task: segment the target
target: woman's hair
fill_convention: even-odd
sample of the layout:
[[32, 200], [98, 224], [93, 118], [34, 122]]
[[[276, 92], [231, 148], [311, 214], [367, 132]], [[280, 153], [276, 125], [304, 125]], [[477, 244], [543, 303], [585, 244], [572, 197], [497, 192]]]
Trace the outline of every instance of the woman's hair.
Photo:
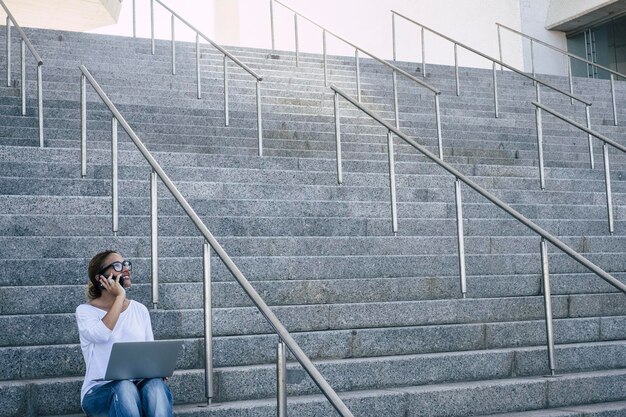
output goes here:
[[85, 294], [87, 299], [91, 301], [100, 297], [102, 293], [102, 291], [98, 281], [96, 277], [99, 273], [103, 265], [102, 264], [105, 258], [107, 258], [110, 254], [115, 253], [119, 254], [119, 252], [112, 250], [106, 250], [95, 255], [90, 261], [88, 267], [88, 273], [89, 281], [86, 287]]

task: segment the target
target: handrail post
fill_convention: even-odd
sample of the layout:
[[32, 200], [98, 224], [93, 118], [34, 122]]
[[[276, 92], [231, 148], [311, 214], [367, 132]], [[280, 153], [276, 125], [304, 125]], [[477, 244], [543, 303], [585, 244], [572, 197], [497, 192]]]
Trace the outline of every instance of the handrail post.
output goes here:
[[[535, 107], [536, 122], [537, 136], [538, 158], [539, 162], [539, 169], [540, 187], [542, 190], [545, 189], [544, 165], [543, 144], [542, 112], [540, 107]], [[536, 84], [536, 94], [537, 102], [540, 103], [541, 101], [540, 84]]]
[[[533, 78], [536, 78], [535, 61], [534, 47], [534, 43], [532, 39], [530, 40], [531, 58], [531, 66]], [[535, 83], [537, 82], [535, 81], [534, 81]]]
[[271, 49], [275, 51], [275, 36], [274, 19], [273, 4], [273, 0], [269, 0], [270, 7], [270, 11], [271, 41]]
[[276, 354], [277, 364], [276, 372], [277, 374], [277, 417], [287, 417], [287, 404], [286, 381], [286, 376], [287, 372], [286, 365], [286, 349], [283, 340], [279, 337]]
[[[503, 59], [502, 45], [501, 38], [501, 28], [499, 24], [497, 23], [496, 22], [497, 30], [498, 46], [499, 54], [499, 58], [500, 62], [504, 62]], [[501, 64], [500, 69], [502, 72], [504, 69], [504, 68]]]
[[7, 87], [11, 87], [11, 21], [9, 16], [7, 16], [6, 21], [6, 39], [7, 73]]
[[[595, 164], [593, 152], [593, 138], [591, 134], [588, 134], [588, 143], [590, 159], [590, 165], [592, 170], [595, 169]], [[590, 109], [590, 105], [585, 105], [585, 112], [587, 128], [591, 129]]]
[[435, 110], [436, 124], [438, 144], [438, 154], [440, 159], [443, 160], [444, 158], [443, 154], [442, 131], [441, 122], [440, 103], [439, 94], [435, 93], [434, 95], [435, 105]]
[[173, 13], [171, 16], [171, 45], [172, 75], [176, 75], [176, 54], [175, 33], [175, 17]]
[[457, 234], [459, 264], [460, 281], [462, 297], [466, 299], [467, 289], [466, 269], [465, 260], [464, 237], [463, 215], [462, 208], [462, 192], [460, 179], [457, 177], [455, 181], [455, 196], [456, 212]]
[[614, 74], [611, 74], [610, 77], [611, 94], [613, 111], [614, 119], [614, 125], [616, 126], [618, 125], [617, 114], [617, 110], [615, 93], [614, 78]]
[[355, 49], [355, 56], [356, 76], [357, 95], [357, 99], [360, 103], [361, 101], [361, 93], [360, 72], [359, 54], [359, 50]]
[[294, 22], [295, 52], [295, 59], [296, 67], [299, 67], [299, 46], [298, 25], [298, 16], [295, 12], [294, 15]]
[[118, 140], [118, 119], [114, 116], [112, 117], [111, 132], [112, 132], [111, 139], [111, 157], [112, 179], [111, 183], [112, 187], [112, 227], [113, 235], [117, 237], [118, 227], [118, 210], [119, 206], [118, 185], [118, 154], [117, 150]]
[[25, 42], [22, 38], [21, 43], [21, 112], [22, 116], [26, 116], [26, 65]]
[[[573, 83], [572, 69], [571, 64], [571, 59], [568, 55], [567, 57], [568, 69], [568, 79], [570, 91], [570, 93], [573, 97], [574, 92]], [[571, 104], [573, 105], [574, 103], [574, 98], [570, 97]]]
[[211, 270], [210, 247], [209, 243], [205, 240], [203, 244], [203, 296], [204, 318], [204, 336], [205, 376], [205, 396], [207, 401], [207, 405], [211, 405], [214, 392], [213, 367], [212, 325], [212, 311]]
[[157, 184], [157, 173], [153, 168], [151, 172], [150, 198], [151, 204], [150, 208], [151, 218], [151, 278], [152, 284], [151, 286], [152, 302], [154, 310], [156, 310], [159, 302], [159, 295], [158, 258], [158, 207]]
[[42, 65], [38, 63], [37, 68], [37, 91], [38, 113], [38, 126], [39, 140], [40, 148], [44, 148], [44, 138], [43, 123], [44, 125], [43, 116], [43, 92], [42, 69]]
[[457, 47], [458, 47], [457, 43], [454, 43], [454, 54], [455, 70], [456, 90], [456, 95], [460, 97], [459, 73], [458, 58], [458, 54]]
[[154, 0], [150, 0], [150, 9], [151, 29], [151, 52], [153, 56], [155, 53], [155, 43], [154, 14]]
[[86, 94], [86, 78], [84, 74], [81, 74], [80, 92], [81, 122], [81, 177], [85, 178], [87, 174], [87, 159], [86, 154], [87, 132], [87, 117]]
[[396, 72], [394, 69], [392, 72], [392, 83], [393, 97], [394, 113], [395, 121], [395, 125], [399, 130], [399, 111], [397, 85], [397, 81]]
[[425, 79], [426, 77], [426, 63], [425, 42], [425, 31], [423, 26], [421, 29], [421, 45], [422, 65], [422, 74]]
[[392, 10], [391, 17], [392, 15], [392, 53], [393, 61], [397, 61], [396, 48], [396, 33], [395, 14]]
[[327, 62], [327, 41], [326, 30], [323, 30], [323, 59], [324, 79], [324, 84], [327, 88], [328, 85]]
[[551, 375], [554, 376], [556, 367], [555, 362], [555, 347], [554, 343], [553, 320], [552, 315], [551, 292], [549, 274], [549, 268], [547, 248], [547, 243], [543, 237], [542, 237], [540, 245], [542, 272], [542, 283], [544, 298], [544, 302], [546, 322], [546, 327], [548, 359]]
[[343, 185], [342, 164], [341, 144], [340, 133], [340, 128], [339, 105], [339, 96], [337, 92], [335, 92], [333, 101], [334, 107], [335, 134], [336, 144], [336, 156], [337, 176], [337, 180], [339, 185]]
[[197, 85], [197, 98], [201, 100], [201, 77], [200, 56], [200, 48], [199, 35], [200, 34], [196, 33], [196, 63]]
[[388, 151], [389, 173], [389, 181], [391, 201], [392, 225], [392, 230], [395, 236], [397, 235], [398, 229], [397, 207], [396, 200], [396, 191], [395, 168], [395, 160], [393, 142], [393, 136], [392, 131], [389, 130], [387, 133]]
[[136, 38], [136, 0], [132, 0], [132, 14], [133, 32], [133, 38]]
[[606, 192], [607, 210], [609, 227], [609, 231], [611, 235], [614, 233], [614, 219], [613, 215], [612, 192], [611, 181], [609, 159], [608, 147], [607, 143], [603, 143], [603, 156], [604, 166], [605, 182]]
[[224, 99], [224, 110], [225, 126], [229, 126], [229, 96], [228, 73], [228, 64], [227, 57], [228, 56], [224, 55], [223, 60], [223, 67]]
[[496, 64], [497, 63], [493, 62], [493, 77], [494, 97], [495, 118], [499, 118], [499, 108], [498, 98], [497, 77]]
[[258, 152], [259, 156], [263, 156], [263, 142], [262, 121], [261, 98], [260, 80], [256, 80], [256, 97], [257, 113], [258, 147]]

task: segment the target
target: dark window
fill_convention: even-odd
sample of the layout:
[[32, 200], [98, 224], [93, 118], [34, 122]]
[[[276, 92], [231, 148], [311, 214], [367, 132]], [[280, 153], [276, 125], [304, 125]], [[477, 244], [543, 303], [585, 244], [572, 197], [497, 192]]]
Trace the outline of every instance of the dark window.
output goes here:
[[[626, 73], [626, 15], [612, 20], [604, 24], [589, 28], [568, 37], [567, 42], [569, 52], [608, 68], [622, 73]], [[577, 60], [572, 60], [572, 72], [574, 76], [608, 79], [610, 75], [607, 71], [593, 67]]]

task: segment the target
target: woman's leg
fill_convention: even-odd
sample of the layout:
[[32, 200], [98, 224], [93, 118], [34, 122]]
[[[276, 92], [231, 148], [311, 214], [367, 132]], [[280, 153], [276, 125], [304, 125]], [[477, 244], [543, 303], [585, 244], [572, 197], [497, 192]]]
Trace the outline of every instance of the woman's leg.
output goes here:
[[92, 417], [108, 417], [111, 398], [113, 394], [112, 388], [110, 383], [98, 386], [91, 389], [86, 393], [82, 401], [81, 406], [86, 415]]
[[139, 388], [144, 417], [173, 417], [173, 398], [168, 385], [160, 378], [155, 378], [142, 381], [139, 385]]
[[141, 417], [141, 412], [139, 395], [136, 385], [130, 381], [113, 381], [90, 390], [85, 396], [82, 403], [82, 407], [86, 414], [92, 417]]
[[138, 390], [135, 384], [129, 380], [113, 381], [113, 387], [114, 395], [112, 399], [109, 415], [109, 417], [141, 417], [140, 400]]

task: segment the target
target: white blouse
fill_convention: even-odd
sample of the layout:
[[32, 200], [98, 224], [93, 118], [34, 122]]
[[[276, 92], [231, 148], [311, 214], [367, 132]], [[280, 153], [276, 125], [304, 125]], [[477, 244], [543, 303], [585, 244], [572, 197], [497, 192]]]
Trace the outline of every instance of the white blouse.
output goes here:
[[86, 366], [86, 372], [81, 391], [81, 402], [87, 392], [94, 387], [111, 381], [94, 381], [104, 378], [113, 343], [118, 342], [138, 342], [154, 340], [149, 313], [144, 305], [131, 299], [128, 308], [121, 313], [114, 330], [110, 330], [102, 321], [107, 312], [89, 304], [80, 304], [76, 310], [76, 318], [79, 331], [81, 347]]

